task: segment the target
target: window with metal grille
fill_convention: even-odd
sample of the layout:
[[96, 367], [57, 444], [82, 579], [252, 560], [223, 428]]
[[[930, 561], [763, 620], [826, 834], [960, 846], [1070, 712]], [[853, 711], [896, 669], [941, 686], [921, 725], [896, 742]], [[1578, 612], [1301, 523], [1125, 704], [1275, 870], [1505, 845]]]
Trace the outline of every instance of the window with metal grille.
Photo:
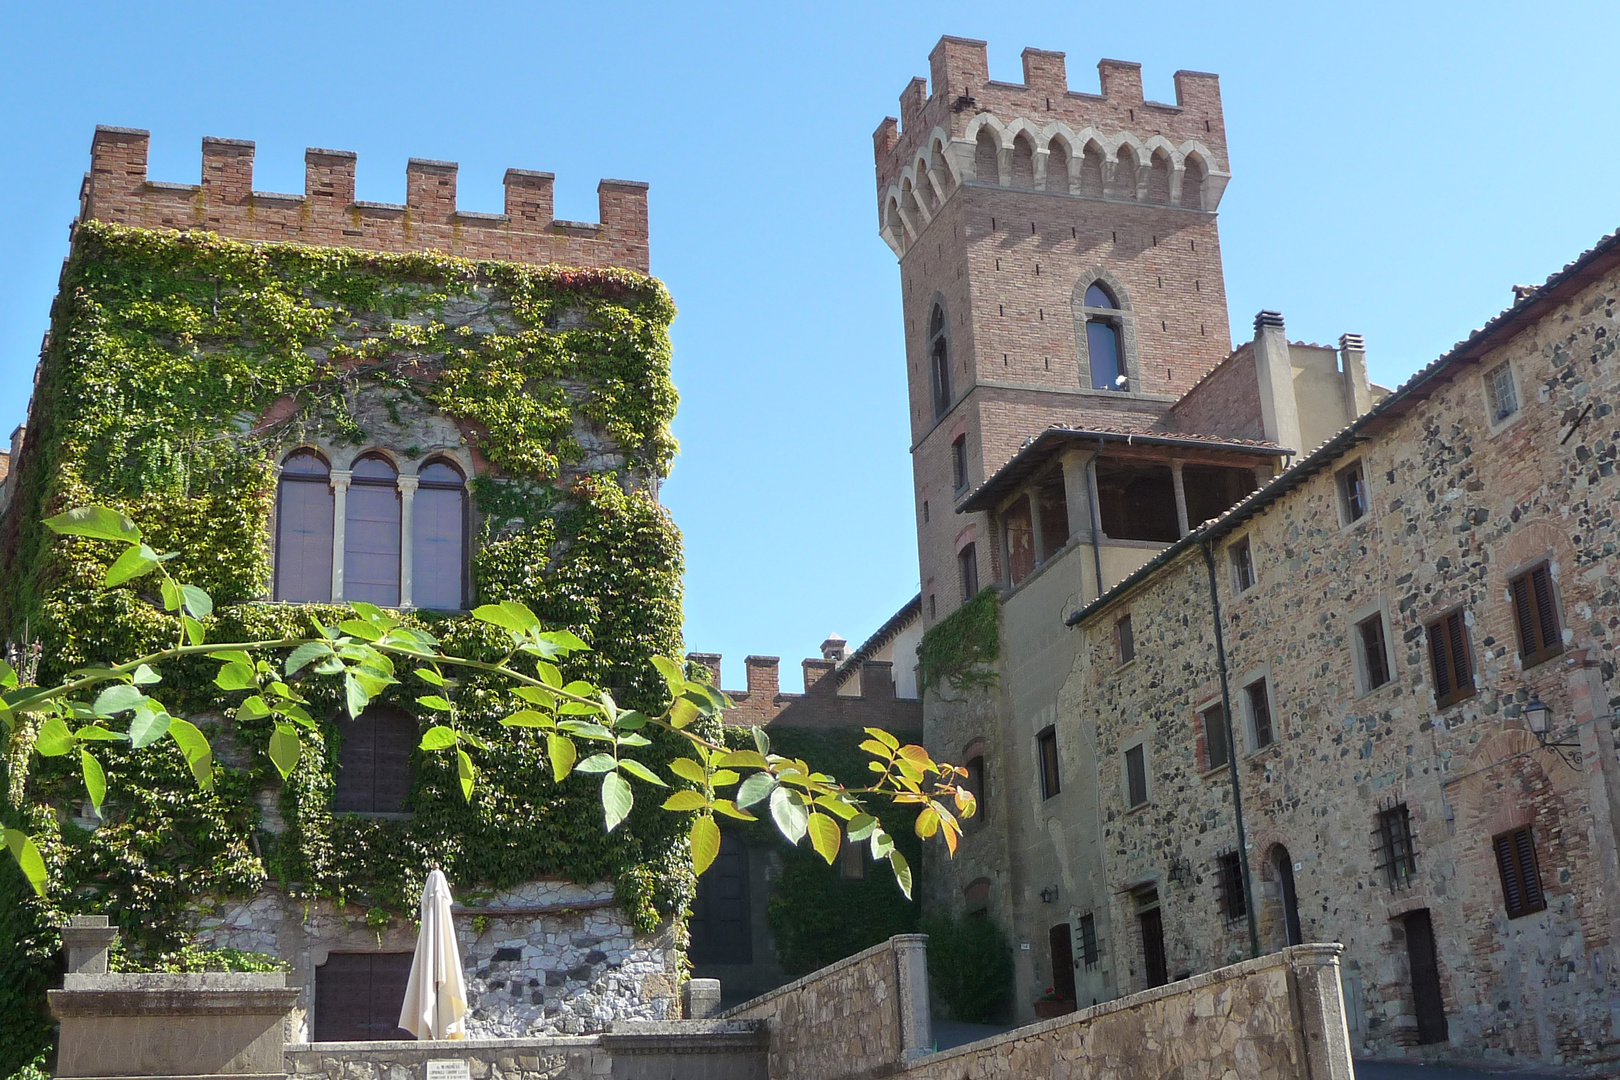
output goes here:
[[1546, 904], [1541, 885], [1531, 827], [1524, 826], [1493, 837], [1493, 847], [1499, 870], [1507, 913], [1510, 920], [1546, 909]]
[[1248, 704], [1253, 749], [1258, 750], [1271, 744], [1274, 740], [1273, 727], [1266, 679], [1262, 678], [1244, 688]]
[[1472, 696], [1475, 692], [1472, 667], [1469, 655], [1464, 611], [1458, 610], [1428, 624], [1426, 630], [1432, 668], [1437, 709], [1443, 708]]
[[1233, 544], [1229, 550], [1235, 588], [1240, 593], [1252, 588], [1255, 583], [1255, 572], [1251, 545], [1248, 538], [1244, 537]]
[[1212, 769], [1227, 764], [1229, 760], [1229, 750], [1225, 710], [1222, 705], [1217, 704], [1201, 713], [1205, 741], [1206, 769]]
[[1562, 652], [1564, 648], [1548, 565], [1542, 564], [1516, 577], [1509, 583], [1519, 641], [1519, 650], [1524, 666], [1528, 667], [1542, 662]]
[[1236, 850], [1218, 855], [1216, 880], [1220, 910], [1227, 921], [1240, 919], [1247, 915], [1247, 904], [1240, 857]]
[[1402, 803], [1378, 812], [1377, 829], [1380, 857], [1380, 868], [1384, 870], [1390, 888], [1404, 888], [1411, 885], [1416, 875], [1415, 848], [1407, 804]]
[[1358, 461], [1339, 471], [1337, 475], [1341, 511], [1345, 525], [1354, 522], [1365, 516], [1368, 506], [1366, 482], [1362, 464]]
[[1125, 615], [1116, 622], [1117, 662], [1122, 665], [1134, 659], [1135, 651], [1132, 621], [1130, 615]]
[[1390, 668], [1382, 614], [1378, 613], [1357, 624], [1357, 633], [1361, 657], [1365, 692], [1386, 684], [1390, 679]]
[[1489, 408], [1493, 422], [1498, 423], [1510, 417], [1519, 410], [1519, 404], [1515, 381], [1510, 364], [1504, 363], [1489, 371], [1484, 376]]
[[1094, 914], [1088, 913], [1081, 916], [1079, 921], [1081, 958], [1084, 967], [1089, 970], [1095, 968], [1101, 959]]
[[1125, 751], [1125, 762], [1128, 798], [1130, 807], [1143, 806], [1148, 800], [1148, 795], [1145, 756], [1145, 747], [1139, 744]]
[[1049, 727], [1037, 735], [1040, 772], [1043, 798], [1049, 799], [1059, 794], [1061, 789], [1060, 780], [1058, 750], [1055, 729]]

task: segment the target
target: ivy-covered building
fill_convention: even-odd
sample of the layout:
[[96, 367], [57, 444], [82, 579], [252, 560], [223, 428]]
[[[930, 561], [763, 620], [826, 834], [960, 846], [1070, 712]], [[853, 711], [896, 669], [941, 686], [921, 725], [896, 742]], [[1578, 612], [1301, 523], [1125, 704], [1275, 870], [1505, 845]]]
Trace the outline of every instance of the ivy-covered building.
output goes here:
[[[156, 548], [179, 552], [176, 573], [212, 594], [211, 640], [274, 640], [359, 599], [399, 610], [458, 654], [499, 660], [502, 635], [464, 614], [473, 604], [515, 599], [593, 646], [570, 662], [630, 707], [661, 708], [653, 654], [680, 655], [682, 557], [679, 534], [657, 497], [671, 462], [670, 296], [649, 273], [645, 184], [603, 181], [600, 224], [553, 220], [550, 174], [509, 171], [503, 215], [458, 210], [453, 163], [411, 161], [404, 206], [354, 200], [354, 154], [310, 149], [303, 196], [253, 191], [251, 143], [205, 139], [200, 185], [149, 181], [146, 132], [99, 128], [34, 388], [25, 437], [10, 460], [0, 527], [0, 633], [12, 658], [46, 684], [79, 667], [141, 655], [172, 631], [143, 580], [104, 590], [105, 545], [49, 534], [41, 521], [70, 507], [100, 502], [129, 514]], [[58, 928], [72, 913], [106, 913], [122, 929], [126, 970], [258, 962], [241, 954], [270, 954], [302, 990], [301, 1035], [317, 1039], [391, 1037], [414, 937], [413, 914], [426, 872], [440, 866], [455, 887], [472, 1004], [469, 1035], [592, 1031], [615, 1019], [675, 1016], [692, 873], [677, 821], [646, 800], [610, 835], [589, 776], [553, 783], [537, 733], [498, 727], [507, 698], [497, 682], [470, 675], [452, 689], [466, 726], [491, 736], [470, 803], [445, 757], [418, 751], [427, 685], [407, 673], [358, 719], [348, 719], [331, 687], [305, 680], [322, 727], [285, 784], [265, 754], [269, 721], [236, 716], [209, 663], [172, 663], [154, 692], [210, 735], [214, 790], [199, 790], [179, 752], [102, 752], [109, 793], [98, 817], [66, 758], [30, 759], [27, 728], [8, 746], [5, 821], [41, 838], [50, 898], [36, 898], [14, 866], [0, 874], [0, 1074], [30, 1060], [51, 1038], [43, 997], [57, 966]]]

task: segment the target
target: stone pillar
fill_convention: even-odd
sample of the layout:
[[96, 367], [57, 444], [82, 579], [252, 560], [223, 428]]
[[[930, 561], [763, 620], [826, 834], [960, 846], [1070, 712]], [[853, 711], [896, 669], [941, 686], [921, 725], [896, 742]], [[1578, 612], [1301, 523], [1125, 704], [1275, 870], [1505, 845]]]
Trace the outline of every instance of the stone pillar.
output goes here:
[[1065, 497], [1068, 519], [1068, 530], [1071, 537], [1090, 537], [1092, 532], [1092, 521], [1090, 501], [1091, 495], [1087, 469], [1088, 455], [1077, 453], [1067, 453], [1062, 458]]
[[1368, 411], [1372, 406], [1369, 381], [1367, 372], [1364, 341], [1361, 335], [1347, 333], [1340, 336], [1341, 377], [1343, 381], [1343, 395], [1347, 417], [1346, 422], [1351, 422]]
[[334, 496], [333, 547], [331, 599], [334, 603], [343, 601], [346, 524], [346, 495], [352, 476], [351, 470], [332, 470], [330, 476]]
[[1028, 493], [1027, 498], [1030, 510], [1032, 533], [1032, 545], [1034, 553], [1034, 563], [1036, 567], [1041, 566], [1052, 553], [1044, 551], [1043, 526], [1040, 501], [1036, 492], [1032, 490]]
[[419, 481], [418, 477], [401, 475], [397, 480], [401, 501], [400, 601], [401, 608], [413, 607], [412, 589], [413, 575], [413, 504]]
[[1304, 1075], [1313, 1080], [1354, 1080], [1342, 992], [1339, 957], [1343, 950], [1343, 945], [1333, 943], [1292, 946], [1284, 950], [1288, 962], [1290, 987], [1294, 996], [1306, 1067]]
[[688, 980], [683, 989], [683, 1003], [684, 1019], [689, 1020], [707, 1019], [719, 1014], [722, 992], [720, 980], [692, 978]]
[[1183, 463], [1179, 460], [1173, 460], [1171, 466], [1177, 517], [1180, 535], [1184, 537], [1191, 531], [1185, 493], [1183, 473]]
[[[1590, 808], [1593, 845], [1606, 886], [1603, 891], [1606, 896], [1620, 895], [1620, 765], [1610, 721], [1599, 716], [1609, 712], [1599, 664], [1590, 659], [1587, 649], [1572, 649], [1565, 655], [1564, 662], [1568, 667], [1567, 687], [1572, 711], [1571, 721], [1577, 729]], [[1612, 949], [1620, 953], [1620, 905], [1609, 903], [1604, 910]], [[1562, 730], [1562, 725], [1554, 724], [1554, 730]]]
[[1253, 351], [1265, 437], [1287, 448], [1303, 452], [1301, 431], [1293, 383], [1291, 358], [1282, 314], [1271, 311], [1262, 311], [1254, 318], [1255, 333]]
[[897, 1000], [902, 1062], [902, 1066], [933, 1052], [934, 1041], [932, 1033], [926, 955], [927, 934], [907, 934], [891, 937], [889, 943], [895, 955], [897, 974]]
[[96, 975], [108, 972], [108, 956], [111, 945], [118, 936], [118, 928], [110, 926], [106, 915], [76, 915], [70, 917], [69, 924], [61, 928], [62, 945], [67, 954], [67, 972], [73, 974]]

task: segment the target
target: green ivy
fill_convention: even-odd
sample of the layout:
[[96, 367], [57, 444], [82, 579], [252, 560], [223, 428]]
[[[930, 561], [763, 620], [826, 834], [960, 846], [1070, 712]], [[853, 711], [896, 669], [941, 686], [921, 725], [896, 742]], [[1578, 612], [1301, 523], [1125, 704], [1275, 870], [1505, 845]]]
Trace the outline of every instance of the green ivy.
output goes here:
[[962, 689], [983, 689], [996, 685], [995, 664], [999, 657], [998, 592], [994, 587], [986, 587], [956, 610], [925, 632], [919, 647], [919, 677], [924, 689], [939, 688], [948, 683]]
[[954, 919], [946, 912], [932, 912], [922, 921], [922, 930], [929, 935], [927, 958], [931, 990], [945, 1006], [952, 1020], [967, 1023], [989, 1023], [1006, 1020], [1013, 993], [1014, 960], [1011, 945], [999, 927], [982, 914]]
[[[621, 705], [658, 711], [666, 693], [649, 657], [680, 654], [682, 552], [678, 531], [636, 479], [666, 474], [677, 445], [668, 431], [678, 398], [669, 377], [671, 300], [660, 282], [632, 272], [480, 263], [433, 254], [398, 255], [236, 241], [81, 222], [54, 307], [14, 503], [0, 530], [0, 637], [42, 645], [41, 685], [81, 666], [149, 652], [172, 632], [141, 581], [105, 591], [106, 545], [47, 533], [41, 520], [68, 507], [100, 502], [131, 515], [152, 545], [181, 553], [174, 571], [214, 596], [210, 639], [269, 640], [335, 617], [336, 609], [267, 603], [274, 454], [312, 435], [361, 445], [373, 437], [355, 406], [360, 399], [452, 418], [491, 469], [475, 478], [472, 495], [484, 521], [471, 568], [479, 602], [514, 599], [594, 645], [567, 672], [611, 687]], [[207, 660], [164, 665], [164, 704], [206, 729], [216, 751], [214, 791], [200, 792], [179, 753], [101, 752], [110, 792], [102, 825], [88, 832], [76, 816], [83, 785], [65, 758], [37, 759], [26, 779], [16, 766], [30, 758], [26, 728], [6, 751], [5, 785], [21, 789], [0, 817], [37, 835], [47, 864], [50, 900], [36, 897], [9, 861], [0, 876], [0, 1077], [28, 1065], [51, 1039], [43, 992], [59, 970], [57, 928], [73, 913], [108, 913], [123, 932], [127, 969], [256, 961], [197, 952], [189, 930], [205, 905], [276, 883], [290, 895], [410, 917], [429, 867], [440, 865], [465, 896], [552, 874], [581, 882], [612, 880], [625, 915], [644, 932], [688, 906], [693, 881], [680, 820], [646, 799], [616, 831], [605, 835], [596, 785], [578, 774], [554, 784], [536, 733], [497, 724], [511, 710], [503, 682], [471, 674], [455, 689], [465, 726], [490, 740], [470, 805], [442, 755], [417, 753], [408, 819], [337, 816], [329, 810], [340, 740], [339, 703], [329, 688], [304, 687], [325, 724], [285, 785], [264, 752], [269, 721], [237, 722]], [[471, 618], [416, 612], [405, 621], [430, 628], [452, 653], [495, 662], [506, 638]], [[277, 787], [281, 833], [266, 830], [256, 796]], [[414, 715], [424, 687], [408, 676], [389, 700]], [[642, 758], [655, 766], [672, 748], [652, 746]]]

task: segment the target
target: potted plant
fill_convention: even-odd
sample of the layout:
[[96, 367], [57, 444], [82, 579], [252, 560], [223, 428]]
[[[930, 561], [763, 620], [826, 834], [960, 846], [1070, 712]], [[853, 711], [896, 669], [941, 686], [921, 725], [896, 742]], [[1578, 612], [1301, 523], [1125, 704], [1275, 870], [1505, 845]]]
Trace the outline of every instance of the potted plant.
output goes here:
[[1061, 997], [1054, 988], [1048, 987], [1042, 996], [1032, 1002], [1037, 1019], [1048, 1019], [1074, 1012], [1077, 1004], [1074, 1000]]

